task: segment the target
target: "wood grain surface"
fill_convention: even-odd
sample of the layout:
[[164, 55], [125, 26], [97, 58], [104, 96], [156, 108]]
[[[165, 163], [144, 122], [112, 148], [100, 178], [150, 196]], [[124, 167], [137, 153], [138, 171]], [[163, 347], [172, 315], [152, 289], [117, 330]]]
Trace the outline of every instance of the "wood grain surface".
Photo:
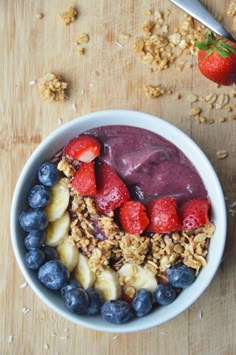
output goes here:
[[[0, 0], [0, 113], [1, 151], [0, 155], [1, 211], [1, 228], [0, 267], [2, 271], [0, 282], [0, 354], [35, 355], [47, 354], [130, 355], [156, 354], [197, 355], [236, 355], [236, 216], [228, 215], [228, 230], [227, 243], [223, 262], [212, 283], [195, 304], [177, 318], [161, 326], [140, 333], [124, 334], [107, 334], [89, 330], [73, 324], [51, 311], [29, 287], [20, 288], [24, 281], [12, 251], [9, 223], [11, 199], [17, 179], [27, 159], [40, 142], [60, 125], [79, 116], [96, 110], [118, 108], [139, 110], [159, 116], [172, 123], [191, 136], [208, 156], [220, 178], [227, 200], [228, 208], [236, 199], [236, 122], [231, 118], [235, 112], [235, 98], [230, 100], [233, 111], [211, 110], [201, 102], [206, 117], [216, 120], [213, 124], [198, 124], [189, 114], [191, 104], [187, 97], [191, 92], [204, 97], [213, 92], [230, 94], [233, 87], [217, 87], [198, 73], [196, 58], [189, 55], [187, 61], [193, 64], [193, 68], [177, 71], [176, 66], [161, 72], [151, 73], [144, 64], [139, 61], [131, 48], [133, 38], [141, 33], [141, 27], [145, 19], [144, 11], [148, 9], [171, 10], [171, 26], [176, 26], [183, 21], [183, 13], [167, 0], [118, 0], [82, 0], [72, 3], [65, 0]], [[69, 84], [69, 99], [64, 103], [41, 102], [36, 85], [30, 87], [29, 82], [48, 72], [59, 73]], [[227, 14], [229, 0], [202, 0], [214, 14], [223, 14], [223, 23], [229, 30], [233, 21]], [[161, 85], [181, 94], [181, 98], [175, 101], [174, 94], [152, 99], [144, 95], [143, 84]], [[57, 14], [72, 5], [79, 9], [79, 18], [66, 28]], [[85, 56], [79, 56], [74, 41], [75, 35], [86, 31], [90, 37]], [[228, 158], [221, 160], [216, 159], [216, 152], [222, 149], [228, 151]], [[121, 41], [118, 36], [122, 31], [131, 34], [131, 39]], [[35, 17], [40, 11], [45, 16], [40, 20]], [[227, 118], [225, 123], [218, 122], [221, 117]], [[21, 313], [24, 308], [30, 309], [27, 314]], [[77, 112], [72, 108], [76, 103]]]

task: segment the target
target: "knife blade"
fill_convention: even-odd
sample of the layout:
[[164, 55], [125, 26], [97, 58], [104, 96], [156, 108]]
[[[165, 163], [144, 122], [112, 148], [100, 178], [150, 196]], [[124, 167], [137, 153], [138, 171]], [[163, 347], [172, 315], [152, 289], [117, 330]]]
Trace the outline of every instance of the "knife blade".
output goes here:
[[236, 41], [232, 36], [214, 17], [198, 0], [169, 0], [173, 3], [200, 22], [213, 31], [217, 34], [221, 36], [225, 37], [234, 42], [236, 42]]

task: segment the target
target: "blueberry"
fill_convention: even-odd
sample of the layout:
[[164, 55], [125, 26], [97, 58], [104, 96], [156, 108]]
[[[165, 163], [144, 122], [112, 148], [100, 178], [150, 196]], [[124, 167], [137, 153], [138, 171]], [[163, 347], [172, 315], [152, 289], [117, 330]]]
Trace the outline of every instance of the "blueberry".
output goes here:
[[94, 288], [87, 288], [86, 291], [89, 297], [89, 305], [87, 310], [87, 314], [92, 315], [99, 314], [100, 312], [101, 307], [104, 302], [102, 297], [99, 292], [99, 291]]
[[45, 255], [45, 259], [48, 261], [49, 260], [54, 260], [58, 258], [58, 255], [56, 249], [52, 247], [48, 246], [43, 246], [42, 249]]
[[136, 294], [131, 304], [134, 311], [137, 317], [142, 317], [149, 313], [151, 311], [153, 302], [152, 295], [153, 294], [149, 291], [145, 289], [139, 289]]
[[66, 307], [69, 311], [70, 311], [74, 313], [81, 314], [86, 314], [89, 303], [89, 299], [88, 295], [84, 289], [80, 288], [73, 288], [65, 292], [63, 299]]
[[24, 242], [24, 244], [27, 250], [39, 249], [41, 246], [43, 242], [45, 237], [45, 232], [43, 231], [33, 230], [25, 237]]
[[69, 272], [64, 264], [58, 260], [52, 260], [48, 261], [39, 268], [38, 273], [38, 277], [41, 282], [48, 288], [54, 290], [59, 290], [68, 282], [69, 278]]
[[168, 284], [160, 284], [154, 292], [154, 298], [156, 302], [160, 305], [167, 305], [173, 302], [177, 296], [175, 288], [171, 285], [167, 283]]
[[57, 181], [59, 177], [59, 173], [57, 169], [57, 165], [55, 163], [49, 162], [44, 162], [40, 167], [38, 173], [38, 178], [41, 183], [45, 186], [49, 186], [50, 187], [54, 185]]
[[189, 286], [194, 282], [195, 278], [196, 278], [194, 269], [191, 268], [186, 266], [186, 265], [181, 263], [174, 266], [173, 266], [167, 270], [167, 274], [169, 282], [171, 285], [177, 288], [185, 288]]
[[103, 319], [109, 322], [116, 324], [120, 324], [128, 322], [133, 316], [133, 315], [130, 304], [128, 302], [120, 300], [116, 300], [114, 301], [107, 301], [102, 305], [101, 310], [101, 315]]
[[36, 270], [42, 265], [45, 259], [45, 255], [44, 254], [41, 250], [37, 249], [33, 250], [29, 250], [31, 251], [27, 252], [25, 258], [26, 264], [29, 269]]
[[24, 231], [29, 232], [35, 230], [39, 230], [39, 231], [43, 230], [47, 227], [48, 221], [47, 215], [44, 211], [39, 209], [35, 209], [35, 210], [22, 211], [19, 217], [19, 223], [21, 227]]
[[50, 192], [45, 186], [41, 185], [35, 185], [30, 191], [28, 195], [28, 202], [31, 208], [41, 208], [46, 207], [50, 200]]
[[69, 283], [65, 285], [65, 286], [61, 288], [60, 292], [61, 292], [62, 297], [64, 297], [65, 293], [70, 290], [76, 288], [82, 288], [82, 286], [79, 281], [75, 280], [76, 279], [73, 279], [69, 280]]

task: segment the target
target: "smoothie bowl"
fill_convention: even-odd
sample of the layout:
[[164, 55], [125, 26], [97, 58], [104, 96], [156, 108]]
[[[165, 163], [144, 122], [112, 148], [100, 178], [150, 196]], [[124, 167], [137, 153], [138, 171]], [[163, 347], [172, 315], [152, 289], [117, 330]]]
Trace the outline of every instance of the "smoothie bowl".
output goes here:
[[161, 324], [175, 317], [188, 308], [205, 290], [213, 278], [221, 261], [226, 237], [226, 213], [223, 193], [218, 179], [206, 156], [190, 138], [174, 126], [159, 118], [140, 112], [120, 110], [111, 110], [92, 113], [73, 120], [55, 131], [38, 146], [25, 165], [17, 183], [13, 197], [11, 213], [11, 232], [13, 249], [22, 272], [31, 287], [46, 304], [62, 316], [80, 325], [96, 330], [114, 332], [128, 332], [144, 330]]

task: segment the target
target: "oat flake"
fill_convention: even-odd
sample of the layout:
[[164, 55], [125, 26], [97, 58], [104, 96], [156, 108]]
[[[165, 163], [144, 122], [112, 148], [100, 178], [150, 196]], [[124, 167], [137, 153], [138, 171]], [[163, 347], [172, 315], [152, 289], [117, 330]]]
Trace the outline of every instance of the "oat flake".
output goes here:
[[29, 283], [25, 282], [23, 283], [18, 287], [21, 289], [25, 288], [29, 285], [27, 284]]
[[10, 345], [13, 341], [13, 334], [12, 334], [8, 336], [8, 342]]

